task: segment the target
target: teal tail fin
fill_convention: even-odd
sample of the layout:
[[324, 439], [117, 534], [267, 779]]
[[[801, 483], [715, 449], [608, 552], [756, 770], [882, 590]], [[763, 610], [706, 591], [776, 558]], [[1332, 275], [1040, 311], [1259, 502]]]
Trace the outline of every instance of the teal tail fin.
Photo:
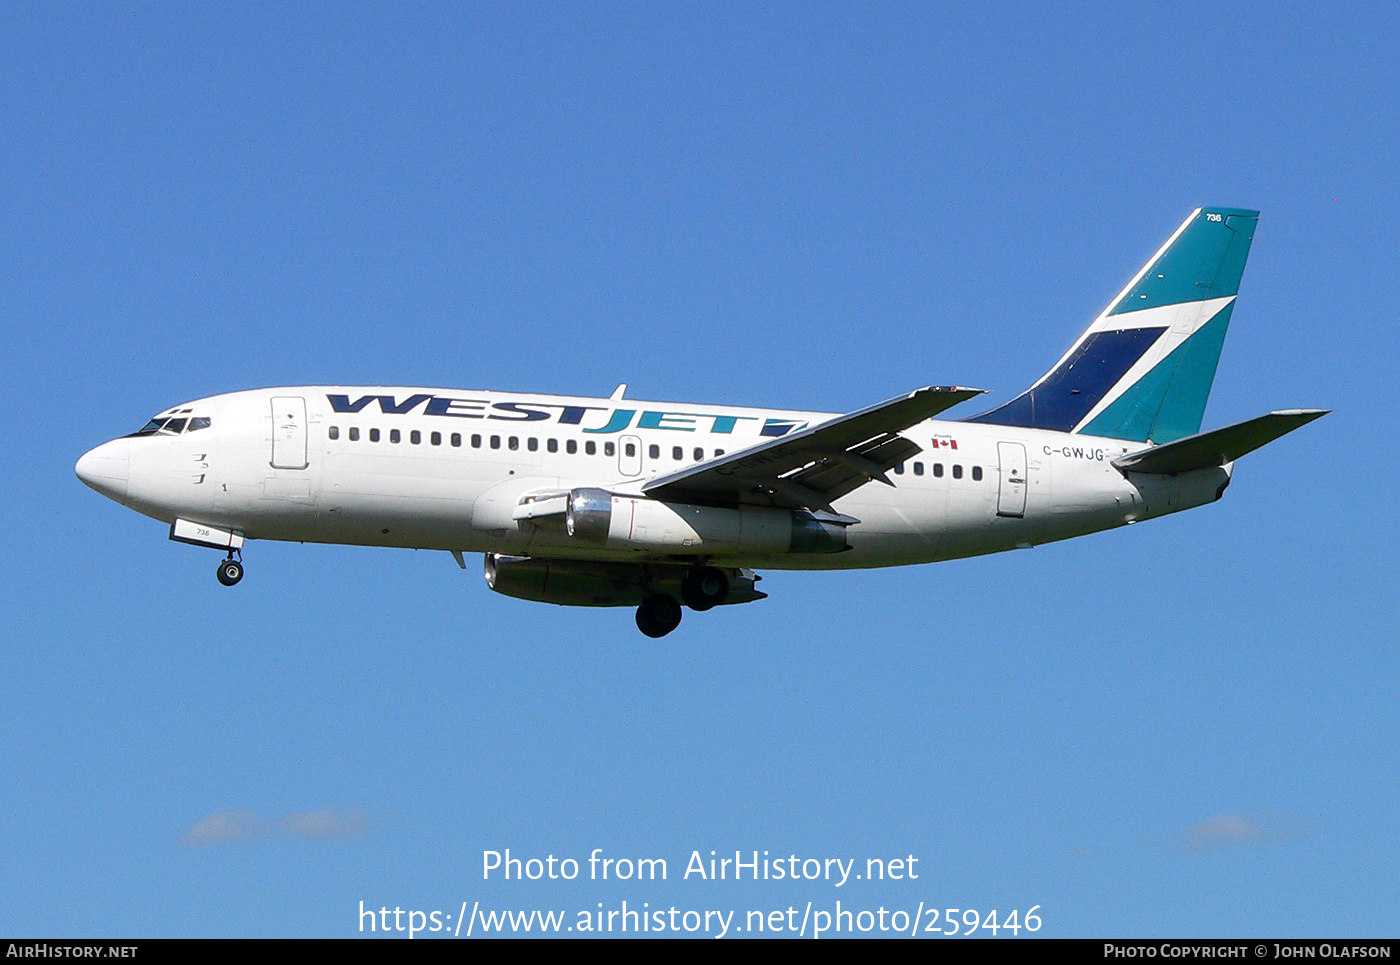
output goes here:
[[1052, 370], [1015, 399], [966, 421], [1057, 430], [1160, 444], [1198, 433], [1258, 218], [1258, 211], [1213, 207], [1196, 209], [1085, 332]]

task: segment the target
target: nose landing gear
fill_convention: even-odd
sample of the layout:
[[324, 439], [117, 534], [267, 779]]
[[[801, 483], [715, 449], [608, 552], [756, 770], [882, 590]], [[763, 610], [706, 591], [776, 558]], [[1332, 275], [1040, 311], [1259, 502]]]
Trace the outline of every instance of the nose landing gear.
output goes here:
[[230, 555], [220, 563], [217, 572], [217, 577], [220, 583], [225, 586], [234, 586], [243, 578], [244, 570], [241, 559], [235, 559], [231, 550]]
[[241, 549], [246, 539], [240, 531], [222, 528], [212, 525], [178, 518], [171, 524], [170, 539], [192, 545], [218, 549], [226, 551], [226, 558], [220, 563], [216, 573], [219, 582], [225, 586], [233, 586], [242, 580], [244, 570], [241, 560]]

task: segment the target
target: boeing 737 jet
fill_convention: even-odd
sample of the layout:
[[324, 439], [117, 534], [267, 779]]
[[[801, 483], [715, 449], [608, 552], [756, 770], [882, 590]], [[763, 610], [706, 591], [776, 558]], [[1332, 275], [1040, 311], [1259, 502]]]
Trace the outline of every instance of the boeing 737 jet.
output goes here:
[[622, 385], [607, 399], [410, 387], [299, 386], [218, 395], [168, 408], [130, 435], [102, 444], [80, 457], [76, 475], [94, 490], [168, 525], [170, 538], [224, 552], [217, 579], [229, 587], [241, 581], [246, 540], [269, 539], [443, 550], [465, 568], [464, 552], [484, 553], [487, 585], [505, 595], [561, 605], [636, 607], [637, 626], [657, 638], [677, 628], [684, 604], [695, 611], [762, 600], [757, 569], [838, 569], [927, 563], [1033, 546], [1161, 516], [1219, 500], [1239, 457], [1320, 416], [1325, 410], [1282, 410], [1207, 433], [1199, 430], [1259, 212], [1205, 207], [1193, 212], [1043, 378], [1010, 401], [967, 419], [938, 418], [980, 391], [956, 386], [927, 386], [847, 415], [629, 400]]

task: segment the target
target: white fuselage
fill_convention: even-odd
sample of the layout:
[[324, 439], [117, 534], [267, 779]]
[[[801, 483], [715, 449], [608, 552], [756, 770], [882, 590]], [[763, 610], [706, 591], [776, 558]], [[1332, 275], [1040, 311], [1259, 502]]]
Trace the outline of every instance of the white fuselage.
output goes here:
[[677, 516], [669, 538], [653, 545], [582, 546], [560, 527], [519, 519], [515, 510], [529, 494], [593, 487], [638, 497], [645, 481], [837, 416], [825, 413], [422, 388], [313, 386], [256, 390], [209, 397], [163, 413], [208, 424], [115, 439], [85, 455], [78, 472], [90, 485], [131, 508], [168, 523], [181, 519], [223, 528], [248, 538], [388, 546], [601, 560], [704, 558], [723, 565], [788, 569], [836, 569], [921, 563], [996, 552], [1085, 534], [1212, 502], [1228, 484], [1230, 467], [1163, 476], [1123, 474], [1110, 461], [1144, 444], [1042, 430], [928, 420], [902, 433], [924, 451], [889, 474], [894, 487], [871, 481], [833, 503], [835, 511], [860, 521], [847, 529], [849, 552], [754, 554], [685, 537], [687, 522]]

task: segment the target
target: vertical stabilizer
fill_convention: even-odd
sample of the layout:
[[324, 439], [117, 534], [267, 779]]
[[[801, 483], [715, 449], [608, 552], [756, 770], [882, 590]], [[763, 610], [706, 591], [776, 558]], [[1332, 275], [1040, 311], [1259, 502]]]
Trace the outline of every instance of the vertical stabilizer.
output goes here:
[[965, 421], [1073, 432], [1161, 444], [1198, 432], [1258, 218], [1258, 211], [1212, 207], [1196, 209], [1090, 326], [1052, 370], [1014, 400]]

